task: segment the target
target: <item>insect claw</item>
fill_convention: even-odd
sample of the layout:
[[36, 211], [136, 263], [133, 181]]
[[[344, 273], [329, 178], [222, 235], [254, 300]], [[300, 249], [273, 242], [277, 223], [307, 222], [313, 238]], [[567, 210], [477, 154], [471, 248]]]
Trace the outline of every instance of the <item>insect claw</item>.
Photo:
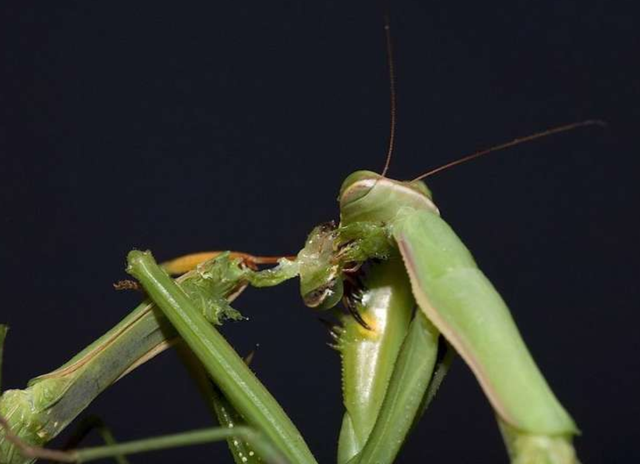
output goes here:
[[364, 328], [370, 331], [374, 330], [365, 322], [365, 321], [360, 313], [357, 309], [357, 308], [352, 305], [349, 305], [347, 309], [349, 310], [349, 312], [360, 325]]

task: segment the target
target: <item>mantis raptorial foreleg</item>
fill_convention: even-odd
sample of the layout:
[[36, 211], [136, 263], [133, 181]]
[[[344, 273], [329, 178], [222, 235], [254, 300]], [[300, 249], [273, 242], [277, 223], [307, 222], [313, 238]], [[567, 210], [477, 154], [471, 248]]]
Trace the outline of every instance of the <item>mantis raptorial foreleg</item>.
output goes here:
[[383, 403], [369, 438], [360, 453], [349, 462], [353, 464], [389, 464], [394, 461], [411, 428], [419, 416], [426, 392], [433, 377], [433, 371], [437, 361], [439, 332], [422, 314], [416, 313], [396, 361]]
[[336, 348], [341, 353], [342, 367], [343, 400], [346, 410], [339, 442], [338, 463], [345, 463], [362, 451], [377, 420], [398, 355], [409, 329], [415, 305], [410, 289], [402, 275], [401, 263], [397, 261], [390, 261], [370, 266], [366, 273], [360, 271], [351, 279], [357, 282], [362, 281], [361, 288], [353, 289], [347, 286], [346, 304], [352, 306], [363, 322], [346, 314], [340, 318], [342, 323], [335, 331], [337, 333]]
[[491, 284], [478, 268], [470, 253], [453, 231], [441, 218], [427, 187], [420, 182], [398, 182], [364, 171], [350, 175], [343, 185], [340, 196], [342, 221], [347, 224], [363, 222], [377, 232], [371, 237], [377, 237], [382, 230], [394, 241], [401, 254], [411, 284], [413, 295], [424, 314], [445, 337], [472, 369], [496, 412], [513, 462], [568, 464], [577, 462], [570, 438], [578, 431], [573, 421], [555, 397], [527, 349], [507, 307]]
[[[418, 418], [440, 383], [451, 359], [449, 351], [432, 376], [439, 346], [453, 346], [473, 371], [495, 409], [513, 464], [576, 464], [571, 438], [577, 427], [554, 396], [528, 351], [505, 304], [475, 263], [470, 253], [440, 216], [425, 183], [395, 181], [371, 172], [359, 171], [349, 176], [342, 185], [340, 196], [341, 220], [339, 226], [315, 228], [310, 235], [304, 250], [298, 256], [303, 297], [308, 306], [325, 309], [334, 306], [345, 292], [347, 305], [355, 319], [334, 330], [337, 346], [343, 356], [346, 411], [340, 436], [339, 463], [392, 463], [413, 422]], [[390, 343], [375, 316], [386, 322], [395, 320], [401, 314], [410, 314], [416, 303], [422, 313], [416, 316], [398, 356], [385, 354], [397, 352], [397, 344]], [[394, 329], [402, 341], [406, 331], [400, 323]], [[412, 358], [414, 344], [420, 347], [421, 358]], [[411, 370], [402, 367], [419, 360], [423, 363]], [[376, 283], [376, 273], [386, 268], [383, 279]], [[375, 361], [381, 358], [389, 364], [382, 370]], [[398, 295], [406, 294], [404, 305], [398, 303]], [[447, 343], [438, 344], [439, 333], [445, 337]]]
[[[420, 416], [443, 378], [451, 358], [451, 350], [447, 350], [434, 326], [421, 314], [414, 312], [416, 304], [398, 252], [392, 248], [386, 235], [379, 226], [356, 223], [337, 228], [331, 224], [316, 227], [308, 237], [305, 247], [298, 255], [303, 299], [309, 306], [324, 308], [334, 306], [341, 296], [349, 312], [339, 316], [340, 325], [331, 329], [335, 340], [333, 346], [341, 353], [343, 393], [345, 409], [338, 447], [338, 463], [374, 462], [384, 464], [393, 462], [410, 429]], [[358, 262], [368, 260], [368, 264], [362, 267]], [[432, 373], [437, 362], [437, 374]]]

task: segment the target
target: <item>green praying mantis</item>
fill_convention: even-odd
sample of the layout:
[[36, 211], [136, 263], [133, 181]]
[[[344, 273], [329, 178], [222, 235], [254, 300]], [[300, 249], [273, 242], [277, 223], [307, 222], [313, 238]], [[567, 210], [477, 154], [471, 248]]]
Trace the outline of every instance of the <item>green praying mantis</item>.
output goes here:
[[[314, 229], [296, 259], [281, 258], [277, 267], [260, 271], [254, 269], [257, 260], [224, 252], [175, 281], [157, 265], [149, 252], [132, 251], [127, 271], [140, 282], [150, 297], [118, 325], [55, 372], [34, 379], [26, 390], [4, 392], [0, 405], [7, 429], [0, 445], [3, 463], [29, 462], [39, 456], [73, 462], [122, 452], [120, 444], [101, 449], [64, 453], [26, 448], [24, 442], [40, 446], [56, 436], [105, 388], [170, 345], [179, 343], [192, 359], [193, 371], [204, 369], [220, 392], [207, 394], [219, 408], [231, 413], [246, 428], [207, 437], [244, 443], [247, 448], [241, 459], [258, 452], [263, 458], [298, 463], [315, 462], [298, 431], [269, 393], [212, 325], [240, 316], [229, 304], [248, 284], [257, 287], [273, 286], [299, 275], [303, 300], [310, 307], [329, 309], [344, 299], [352, 314], [342, 315], [342, 323], [332, 331], [343, 360], [343, 384], [345, 411], [339, 442], [338, 463], [393, 462], [410, 429], [432, 399], [455, 350], [472, 369], [494, 409], [514, 463], [575, 463], [571, 439], [578, 429], [552, 393], [525, 346], [505, 304], [477, 266], [467, 249], [441, 217], [424, 182], [398, 182], [368, 171], [359, 171], [346, 178], [340, 193], [340, 225], [325, 224]], [[167, 266], [170, 271], [184, 265], [175, 261]]]
[[[398, 181], [386, 177], [389, 158], [382, 174], [362, 170], [347, 176], [339, 192], [340, 222], [322, 224], [311, 231], [302, 250], [295, 257], [265, 258], [229, 252], [194, 255], [158, 266], [150, 252], [134, 250], [129, 254], [127, 272], [138, 281], [148, 297], [121, 322], [58, 369], [33, 379], [25, 390], [6, 390], [0, 399], [0, 463], [25, 464], [40, 458], [66, 462], [84, 462], [111, 456], [123, 463], [128, 454], [226, 439], [235, 463], [268, 462], [310, 464], [317, 462], [293, 423], [253, 372], [216, 328], [226, 321], [243, 318], [231, 305], [248, 285], [259, 288], [277, 285], [298, 277], [304, 304], [319, 311], [331, 311], [339, 321], [330, 331], [342, 359], [344, 415], [339, 434], [337, 460], [339, 464], [393, 463], [405, 440], [434, 397], [456, 353], [472, 371], [493, 408], [512, 463], [521, 464], [568, 464], [577, 462], [572, 440], [579, 430], [551, 390], [529, 352], [505, 303], [478, 267], [469, 251], [443, 219], [422, 176], [412, 181]], [[221, 427], [140, 441], [67, 451], [42, 448], [84, 411], [101, 392], [170, 346], [176, 347]], [[597, 122], [588, 121], [547, 131], [543, 135]], [[494, 148], [502, 148], [542, 135], [538, 134]], [[334, 309], [343, 301], [346, 311]], [[266, 270], [258, 266], [276, 264]], [[182, 274], [175, 281], [170, 274]]]

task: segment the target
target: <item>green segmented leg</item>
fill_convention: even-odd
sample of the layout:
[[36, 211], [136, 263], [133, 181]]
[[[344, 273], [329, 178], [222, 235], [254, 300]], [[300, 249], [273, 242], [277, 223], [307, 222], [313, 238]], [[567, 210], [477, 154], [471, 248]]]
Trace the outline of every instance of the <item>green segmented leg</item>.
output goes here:
[[228, 343], [205, 319], [196, 309], [185, 292], [158, 266], [149, 252], [133, 251], [129, 253], [127, 271], [141, 283], [149, 295], [163, 312], [203, 364], [211, 377], [240, 414], [253, 426], [265, 434], [273, 443], [293, 464], [315, 464], [316, 462], [299, 432], [280, 406]]
[[335, 346], [342, 356], [342, 386], [345, 411], [338, 449], [338, 464], [346, 463], [361, 452], [368, 440], [379, 415], [400, 350], [409, 329], [415, 305], [407, 279], [403, 274], [402, 263], [398, 255], [394, 260], [375, 264], [364, 275], [362, 286], [352, 303], [367, 327], [347, 313], [341, 318], [342, 324]]
[[[169, 347], [178, 337], [177, 332], [152, 302], [144, 301], [118, 324], [55, 371], [31, 380], [27, 389], [5, 391], [0, 399], [0, 415], [6, 418], [14, 432], [26, 443], [36, 446], [43, 446], [58, 434], [73, 420], [104, 390], [137, 367]], [[228, 304], [247, 286], [247, 279], [252, 277], [252, 272], [241, 265], [243, 261], [230, 259], [229, 253], [223, 253], [216, 259], [181, 277], [176, 281], [200, 302], [202, 312], [207, 314], [210, 320], [219, 322], [226, 317], [239, 317]], [[0, 462], [12, 464], [27, 464], [33, 461], [20, 455], [0, 430]], [[279, 281], [268, 274], [261, 278], [267, 284]]]
[[5, 430], [5, 435], [23, 457], [27, 459], [45, 459], [58, 462], [81, 463], [122, 455], [129, 455], [187, 446], [191, 446], [226, 440], [234, 437], [251, 443], [254, 448], [271, 464], [285, 464], [286, 462], [279, 451], [274, 448], [264, 435], [249, 427], [224, 428], [220, 427], [203, 429], [110, 445], [63, 451], [55, 450], [29, 445], [12, 432], [4, 418], [0, 418], [0, 424]]
[[353, 464], [392, 464], [412, 427], [424, 408], [426, 393], [432, 379], [437, 357], [439, 332], [422, 313], [416, 313], [402, 347], [395, 365], [383, 404], [370, 436], [361, 452], [348, 463]]
[[352, 253], [360, 261], [385, 251], [388, 246], [383, 239], [390, 238], [400, 251], [410, 280], [414, 298], [426, 316], [470, 366], [497, 414], [513, 463], [560, 464], [577, 463], [571, 441], [578, 428], [553, 394], [528, 351], [508, 309], [494, 288], [477, 266], [470, 253], [453, 231], [440, 217], [428, 187], [420, 181], [410, 182], [395, 181], [369, 171], [359, 171], [350, 175], [343, 183], [340, 195], [341, 223], [354, 228], [358, 238], [352, 246], [364, 252], [362, 257]]

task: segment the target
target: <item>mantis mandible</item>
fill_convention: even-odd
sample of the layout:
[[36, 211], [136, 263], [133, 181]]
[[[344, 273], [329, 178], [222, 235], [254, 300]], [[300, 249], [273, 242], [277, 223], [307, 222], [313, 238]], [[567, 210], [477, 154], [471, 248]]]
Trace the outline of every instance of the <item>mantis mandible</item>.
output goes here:
[[[264, 260], [252, 256], [213, 253], [212, 258], [176, 283], [154, 261], [150, 253], [131, 252], [128, 271], [139, 280], [150, 298], [117, 326], [54, 373], [37, 378], [28, 390], [4, 392], [0, 409], [14, 435], [4, 434], [0, 454], [2, 462], [27, 462], [36, 456], [73, 461], [153, 449], [172, 444], [228, 439], [231, 447], [240, 440], [247, 451], [236, 451], [233, 458], [247, 463], [259, 455], [268, 460], [312, 464], [315, 460], [290, 420], [237, 354], [210, 324], [240, 317], [229, 305], [247, 285], [270, 287], [299, 275], [303, 300], [311, 307], [330, 309], [343, 299], [349, 311], [333, 331], [344, 365], [343, 391], [346, 410], [340, 434], [338, 462], [393, 462], [402, 443], [439, 385], [455, 350], [474, 373], [494, 409], [513, 462], [566, 463], [576, 462], [571, 439], [578, 429], [549, 388], [525, 346], [505, 304], [476, 265], [467, 249], [441, 217], [428, 188], [420, 179], [404, 183], [386, 177], [386, 169], [380, 174], [361, 170], [347, 177], [340, 191], [340, 224], [320, 226], [312, 231], [303, 250], [294, 259]], [[173, 343], [179, 345], [211, 401], [225, 429], [135, 446], [113, 445], [101, 451], [48, 454], [18, 444], [44, 445], [78, 415], [101, 391]], [[184, 271], [193, 267], [181, 261], [168, 264], [168, 271]], [[259, 272], [255, 265], [276, 262], [279, 266]], [[208, 384], [207, 376], [215, 382], [215, 391]]]

